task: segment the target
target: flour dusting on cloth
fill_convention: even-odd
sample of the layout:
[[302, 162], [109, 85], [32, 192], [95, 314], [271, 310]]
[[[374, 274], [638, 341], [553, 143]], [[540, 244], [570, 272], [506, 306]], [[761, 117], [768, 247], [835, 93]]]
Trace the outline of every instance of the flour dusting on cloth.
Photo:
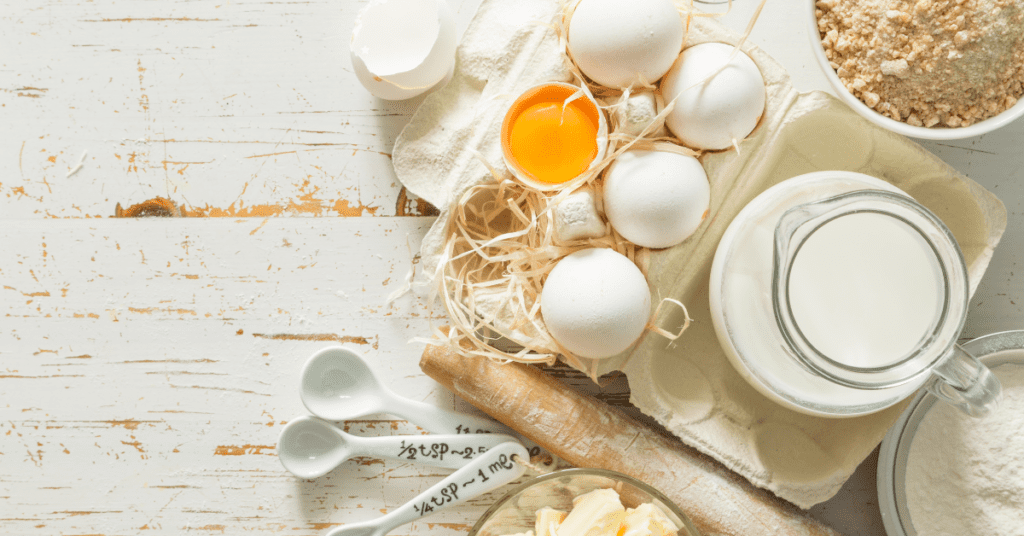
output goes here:
[[[671, 298], [684, 303], [695, 322], [675, 343], [647, 332], [631, 352], [601, 361], [600, 374], [621, 369], [629, 376], [631, 402], [688, 444], [709, 455], [754, 483], [805, 509], [831, 498], [877, 445], [903, 408], [902, 404], [876, 414], [848, 419], [824, 419], [797, 413], [771, 402], [748, 384], [729, 363], [713, 329], [708, 298], [710, 266], [720, 238], [736, 214], [759, 193], [784, 180], [808, 172], [832, 169], [861, 172], [891, 182], [937, 214], [952, 231], [965, 254], [973, 293], [1006, 226], [1006, 209], [992, 194], [911, 141], [872, 125], [825, 92], [796, 93], [785, 70], [761, 50], [748, 44], [742, 47], [765, 76], [767, 94], [766, 111], [754, 132], [735, 149], [700, 156], [712, 187], [710, 215], [692, 236], [678, 246], [645, 254], [644, 268], [656, 300]], [[427, 98], [397, 140], [393, 153], [397, 177], [408, 189], [443, 211], [420, 246], [425, 275], [433, 275], [444, 248], [450, 204], [471, 186], [494, 180], [481, 158], [504, 173], [499, 140], [500, 124], [508, 105], [524, 89], [545, 81], [570, 81], [571, 75], [554, 27], [562, 7], [557, 0], [484, 0], [459, 46], [454, 77], [446, 87]], [[712, 41], [736, 44], [741, 36], [704, 17], [692, 17], [685, 46]], [[658, 327], [674, 332], [683, 321], [682, 310], [658, 317]]]

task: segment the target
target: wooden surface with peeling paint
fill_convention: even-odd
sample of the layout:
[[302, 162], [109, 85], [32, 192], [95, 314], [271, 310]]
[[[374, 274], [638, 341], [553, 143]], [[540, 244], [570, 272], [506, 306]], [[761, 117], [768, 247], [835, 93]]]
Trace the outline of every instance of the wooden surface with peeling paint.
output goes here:
[[[357, 459], [314, 481], [298, 480], [282, 470], [274, 448], [281, 426], [304, 411], [297, 393], [299, 366], [326, 345], [345, 344], [366, 354], [389, 385], [413, 398], [469, 411], [418, 370], [419, 346], [407, 343], [444, 319], [414, 296], [385, 304], [416, 264], [415, 253], [437, 210], [401, 189], [389, 159], [395, 138], [422, 99], [390, 103], [369, 97], [351, 72], [346, 46], [353, 19], [365, 1], [338, 1], [0, 0], [0, 388], [0, 534], [229, 534], [248, 532], [318, 535], [332, 527], [379, 516], [413, 497], [449, 471], [369, 458]], [[1001, 197], [1010, 213], [1009, 229], [973, 302], [966, 335], [1024, 327], [1018, 260], [1024, 240], [1021, 214], [1024, 121], [992, 135], [924, 146]], [[787, 67], [798, 90], [829, 89], [808, 51], [806, 29], [781, 5], [769, 4], [751, 39]], [[881, 536], [870, 459], [838, 497], [813, 511], [848, 534]], [[396, 530], [394, 534], [462, 534], [501, 491]], [[349, 432], [362, 435], [423, 434], [414, 425], [382, 415], [341, 424]], [[620, 377], [594, 394], [614, 404], [628, 404], [628, 385]], [[740, 1], [724, 22], [742, 30], [757, 3]], [[479, 0], [450, 0], [462, 32]], [[578, 388], [588, 382], [571, 372], [556, 370]]]

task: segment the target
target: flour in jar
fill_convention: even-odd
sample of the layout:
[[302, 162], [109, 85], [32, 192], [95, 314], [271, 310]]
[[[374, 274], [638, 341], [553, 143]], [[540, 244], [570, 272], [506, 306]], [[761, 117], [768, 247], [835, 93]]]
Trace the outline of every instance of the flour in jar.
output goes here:
[[794, 319], [806, 339], [822, 354], [840, 363], [861, 368], [881, 367], [897, 362], [919, 347], [937, 325], [945, 293], [941, 268], [931, 247], [919, 232], [897, 218], [877, 213], [864, 212], [851, 214], [829, 221], [813, 232], [801, 246], [794, 260], [788, 284], [789, 297]]
[[[951, 405], [937, 404], [930, 409], [919, 425], [912, 441], [906, 467], [905, 489], [912, 525], [919, 536], [1024, 536], [1024, 431], [1024, 365], [1006, 364], [992, 369], [1002, 385], [1003, 398], [991, 414], [983, 419], [972, 419]], [[1024, 356], [1024, 351], [1013, 352]]]

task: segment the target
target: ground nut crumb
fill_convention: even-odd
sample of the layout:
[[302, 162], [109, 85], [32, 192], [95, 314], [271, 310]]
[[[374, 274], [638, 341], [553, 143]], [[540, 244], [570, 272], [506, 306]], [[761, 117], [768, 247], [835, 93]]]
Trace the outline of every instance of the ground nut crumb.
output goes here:
[[820, 0], [816, 3], [820, 36], [829, 62], [849, 91], [881, 114], [917, 126], [957, 128], [987, 119], [1013, 106], [1024, 94], [1024, 0]]
[[900, 60], [886, 61], [881, 63], [880, 68], [883, 75], [895, 76], [898, 78], [905, 78], [909, 73], [909, 65], [907, 59], [898, 59]]

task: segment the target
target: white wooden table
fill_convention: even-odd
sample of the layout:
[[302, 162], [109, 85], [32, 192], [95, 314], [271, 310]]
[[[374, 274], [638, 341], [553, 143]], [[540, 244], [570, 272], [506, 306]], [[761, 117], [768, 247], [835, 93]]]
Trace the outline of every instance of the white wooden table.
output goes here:
[[[274, 446], [282, 424], [304, 412], [297, 393], [299, 367], [308, 356], [325, 345], [346, 344], [367, 354], [389, 384], [413, 398], [449, 406], [457, 403], [416, 367], [421, 347], [407, 342], [444, 318], [413, 297], [384, 303], [415, 265], [419, 239], [431, 224], [430, 207], [406, 196], [394, 176], [389, 156], [395, 137], [420, 102], [376, 101], [358, 85], [348, 63], [347, 38], [362, 1], [0, 0], [0, 534], [234, 534], [246, 532], [318, 535], [335, 525], [376, 517], [413, 497], [448, 471], [370, 459], [350, 463], [315, 481], [296, 480], [280, 467]], [[928, 149], [999, 195], [1010, 211], [1010, 226], [972, 306], [966, 337], [1024, 326], [1022, 282], [1017, 265], [1024, 236], [1021, 213], [1024, 121], [997, 133], [952, 143], [924, 143]], [[807, 49], [808, 39], [793, 1], [771, 0], [751, 38], [789, 69], [798, 90], [829, 89]], [[847, 534], [881, 535], [869, 461], [838, 497], [813, 511]], [[461, 534], [493, 500], [493, 495], [396, 530], [395, 534]], [[174, 201], [183, 218], [114, 218], [118, 204], [123, 209], [159, 197]], [[383, 416], [344, 424], [359, 434], [418, 433], [413, 425]], [[725, 23], [742, 30], [755, 6], [754, 0], [739, 0]], [[464, 30], [479, 0], [450, 0]]]

